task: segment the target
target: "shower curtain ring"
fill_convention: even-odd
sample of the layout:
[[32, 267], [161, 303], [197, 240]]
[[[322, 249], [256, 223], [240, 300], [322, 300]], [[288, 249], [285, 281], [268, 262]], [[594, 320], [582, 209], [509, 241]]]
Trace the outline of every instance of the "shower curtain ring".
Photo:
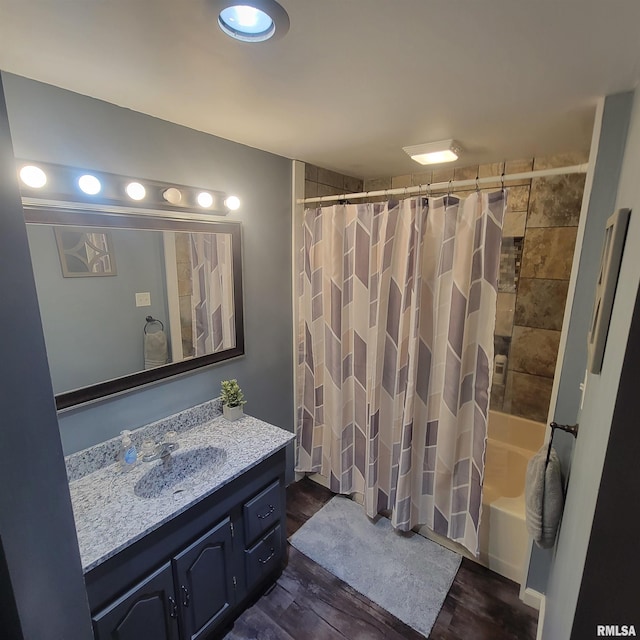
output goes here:
[[447, 196], [449, 197], [451, 196], [452, 182], [452, 178], [451, 180], [450, 178], [447, 192]]

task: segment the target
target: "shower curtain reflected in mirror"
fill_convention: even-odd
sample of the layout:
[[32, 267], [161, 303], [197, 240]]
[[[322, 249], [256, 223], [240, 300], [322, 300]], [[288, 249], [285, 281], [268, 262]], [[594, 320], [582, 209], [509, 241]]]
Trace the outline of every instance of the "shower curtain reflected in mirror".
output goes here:
[[236, 343], [233, 276], [232, 238], [230, 234], [219, 234], [192, 233], [188, 234], [191, 260], [191, 318], [193, 353], [196, 357], [234, 347]]
[[422, 523], [477, 553], [491, 371], [501, 233], [506, 194], [473, 193], [464, 201], [448, 196], [434, 199], [412, 198], [397, 202], [337, 206], [305, 210], [299, 289], [300, 296], [298, 377], [297, 472], [317, 472], [328, 478], [333, 492], [362, 494], [368, 516], [389, 512], [393, 525], [404, 532]]

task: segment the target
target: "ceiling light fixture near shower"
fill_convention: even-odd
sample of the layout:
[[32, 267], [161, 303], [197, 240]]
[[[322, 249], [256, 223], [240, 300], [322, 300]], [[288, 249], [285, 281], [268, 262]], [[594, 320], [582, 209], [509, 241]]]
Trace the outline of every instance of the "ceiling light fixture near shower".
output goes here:
[[224, 33], [233, 38], [245, 42], [261, 42], [282, 37], [289, 30], [289, 18], [284, 8], [274, 0], [222, 0], [211, 0], [218, 13], [218, 24]]
[[453, 140], [445, 140], [437, 142], [427, 143], [405, 147], [403, 149], [413, 160], [423, 165], [451, 162], [457, 160], [461, 149], [457, 142]]

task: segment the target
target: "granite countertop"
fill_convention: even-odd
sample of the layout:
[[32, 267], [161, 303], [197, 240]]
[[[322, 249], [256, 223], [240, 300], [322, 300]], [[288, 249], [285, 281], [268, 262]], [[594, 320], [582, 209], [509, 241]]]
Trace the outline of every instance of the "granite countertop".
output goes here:
[[[232, 423], [219, 416], [211, 417], [199, 425], [190, 424], [177, 431], [179, 448], [172, 456], [182, 456], [182, 460], [194, 461], [189, 452], [202, 447], [215, 447], [223, 450], [222, 459], [203, 465], [196, 464], [197, 469], [164, 491], [157, 497], [138, 497], [134, 492], [135, 485], [150, 469], [164, 465], [162, 461], [140, 462], [127, 472], [116, 463], [96, 465], [95, 469], [85, 467], [83, 474], [69, 473], [70, 477], [81, 475], [70, 481], [70, 489], [83, 569], [86, 573], [117, 553], [184, 511], [283, 447], [295, 437], [292, 433], [247, 415]], [[144, 427], [131, 433], [137, 446], [141, 438], [149, 437], [149, 429]], [[91, 450], [70, 456], [72, 461], [67, 461], [68, 469], [73, 467], [73, 460], [81, 459], [85, 465]], [[172, 428], [179, 422], [166, 419], [161, 423]]]

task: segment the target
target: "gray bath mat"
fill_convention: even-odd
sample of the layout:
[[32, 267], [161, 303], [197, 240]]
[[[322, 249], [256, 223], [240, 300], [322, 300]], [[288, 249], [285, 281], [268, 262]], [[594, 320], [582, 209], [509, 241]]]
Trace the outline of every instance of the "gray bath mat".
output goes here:
[[396, 533], [387, 518], [380, 518], [374, 523], [366, 516], [363, 508], [348, 498], [336, 496], [300, 528], [289, 540], [293, 546], [359, 592], [422, 634], [428, 636], [447, 595], [461, 562], [459, 555], [419, 535], [405, 536]]

